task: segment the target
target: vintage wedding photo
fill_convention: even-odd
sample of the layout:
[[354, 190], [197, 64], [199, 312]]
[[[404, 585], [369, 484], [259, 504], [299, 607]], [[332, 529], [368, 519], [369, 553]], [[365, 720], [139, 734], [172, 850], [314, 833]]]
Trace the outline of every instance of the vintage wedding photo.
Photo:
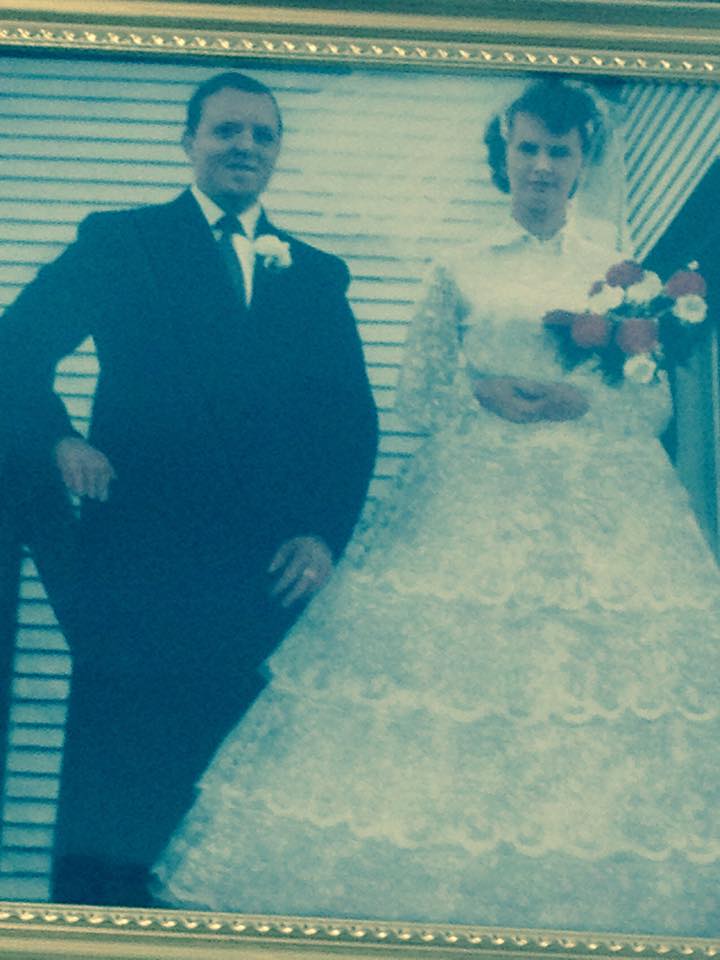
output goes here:
[[536, 72], [417, 72], [320, 66], [7, 56], [0, 57], [0, 621], [4, 760], [0, 900], [118, 907], [720, 937], [720, 575], [718, 567], [718, 311], [720, 307], [720, 88], [709, 83]]

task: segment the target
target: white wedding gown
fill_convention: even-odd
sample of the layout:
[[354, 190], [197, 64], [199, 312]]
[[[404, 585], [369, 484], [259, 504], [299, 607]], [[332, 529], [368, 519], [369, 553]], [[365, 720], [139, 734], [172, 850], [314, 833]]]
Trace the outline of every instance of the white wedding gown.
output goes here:
[[[698, 935], [720, 934], [720, 574], [689, 510], [687, 499], [657, 438], [670, 412], [667, 384], [608, 386], [593, 369], [564, 372], [540, 320], [548, 308], [580, 306], [589, 286], [618, 257], [570, 232], [541, 244], [510, 223], [506, 230], [434, 267], [410, 334], [400, 389], [400, 411], [431, 436], [377, 522], [356, 540], [334, 578], [269, 661], [270, 685], [221, 748], [199, 786], [199, 797], [156, 869], [160, 895], [174, 904], [225, 910]], [[485, 372], [577, 383], [590, 399], [590, 412], [572, 423], [515, 424], [483, 410], [470, 394], [466, 364]]]

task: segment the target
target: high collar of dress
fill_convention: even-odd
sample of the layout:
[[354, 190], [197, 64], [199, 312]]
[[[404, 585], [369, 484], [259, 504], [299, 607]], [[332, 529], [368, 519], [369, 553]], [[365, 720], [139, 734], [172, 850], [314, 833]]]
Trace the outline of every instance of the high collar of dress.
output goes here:
[[[226, 212], [220, 207], [194, 183], [190, 189], [202, 212], [211, 227], [214, 228], [220, 218], [224, 216]], [[245, 236], [251, 239], [255, 238], [257, 225], [262, 213], [261, 203], [257, 202], [237, 216], [245, 232]]]
[[508, 215], [495, 229], [492, 239], [492, 246], [497, 248], [504, 247], [527, 247], [561, 254], [565, 252], [575, 232], [574, 218], [571, 210], [569, 210], [565, 224], [554, 234], [548, 238], [540, 238], [529, 231], [516, 220], [508, 209]]

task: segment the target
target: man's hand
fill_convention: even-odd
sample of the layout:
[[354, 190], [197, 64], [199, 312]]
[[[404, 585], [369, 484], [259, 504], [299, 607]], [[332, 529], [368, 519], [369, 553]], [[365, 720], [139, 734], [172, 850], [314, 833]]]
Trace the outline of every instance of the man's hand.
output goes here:
[[105, 502], [109, 499], [111, 481], [116, 477], [115, 471], [107, 457], [80, 437], [70, 436], [60, 439], [54, 449], [54, 457], [64, 483], [71, 494]]
[[333, 569], [332, 553], [326, 543], [320, 538], [313, 536], [299, 536], [284, 542], [276, 553], [268, 569], [269, 574], [278, 576], [271, 590], [271, 595], [279, 600], [283, 607], [288, 607], [299, 601], [310, 599], [328, 580]]
[[474, 395], [482, 406], [504, 419], [519, 423], [537, 422], [545, 420], [560, 421], [578, 418], [587, 412], [589, 405], [582, 392], [569, 384], [545, 383], [524, 378], [504, 377], [483, 377], [475, 380], [473, 384]]

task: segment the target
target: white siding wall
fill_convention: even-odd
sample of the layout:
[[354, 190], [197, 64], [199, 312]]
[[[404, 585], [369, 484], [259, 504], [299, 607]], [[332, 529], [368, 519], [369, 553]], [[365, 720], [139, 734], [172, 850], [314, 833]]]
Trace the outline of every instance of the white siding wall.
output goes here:
[[641, 257], [650, 250], [679, 211], [712, 163], [720, 154], [720, 91], [716, 85], [668, 84], [657, 82], [627, 85], [625, 101], [627, 111], [626, 140], [626, 165], [628, 188], [628, 217], [633, 245]]

